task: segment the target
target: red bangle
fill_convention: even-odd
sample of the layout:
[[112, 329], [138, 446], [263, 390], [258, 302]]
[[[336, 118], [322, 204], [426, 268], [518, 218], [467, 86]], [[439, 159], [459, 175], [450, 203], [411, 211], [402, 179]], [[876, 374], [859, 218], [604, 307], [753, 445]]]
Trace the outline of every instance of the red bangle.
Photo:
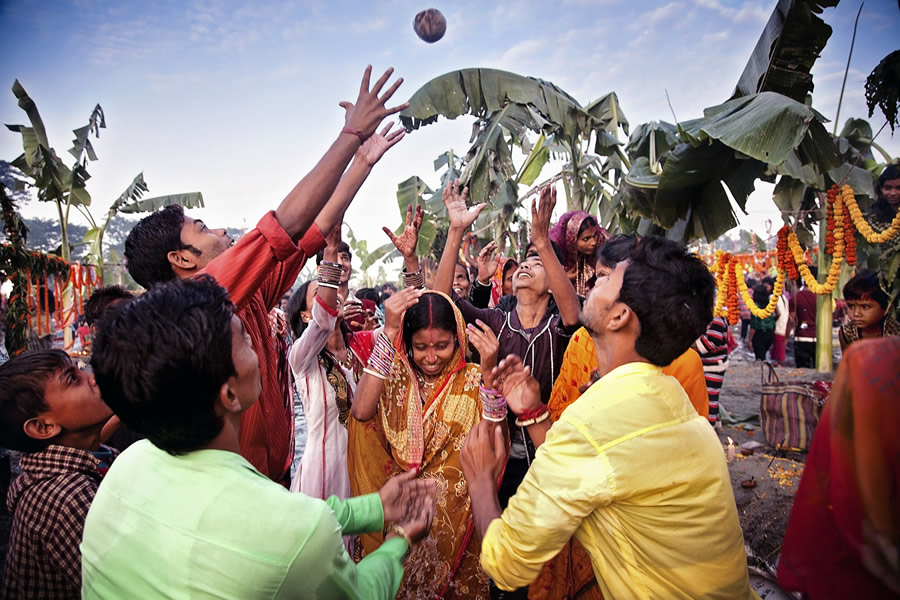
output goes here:
[[362, 132], [345, 126], [342, 128], [341, 133], [345, 133], [357, 136], [361, 142], [359, 143], [364, 143], [370, 136], [363, 133]]
[[530, 411], [527, 411], [518, 416], [519, 421], [527, 421], [535, 419], [548, 411], [547, 406], [543, 404], [540, 407]]

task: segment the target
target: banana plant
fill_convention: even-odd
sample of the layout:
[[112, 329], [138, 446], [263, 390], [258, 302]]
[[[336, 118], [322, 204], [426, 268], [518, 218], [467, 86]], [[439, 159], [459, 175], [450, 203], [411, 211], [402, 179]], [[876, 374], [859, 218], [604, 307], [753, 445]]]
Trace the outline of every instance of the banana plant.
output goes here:
[[75, 160], [71, 167], [65, 164], [50, 144], [42, 118], [35, 103], [17, 79], [11, 88], [19, 104], [28, 117], [31, 125], [7, 125], [8, 129], [22, 135], [23, 154], [10, 163], [33, 180], [40, 201], [56, 203], [61, 236], [60, 257], [70, 260], [72, 247], [68, 234], [70, 212], [73, 207], [82, 214], [91, 226], [81, 243], [90, 246], [86, 260], [103, 269], [103, 236], [110, 221], [116, 214], [150, 212], [168, 204], [179, 203], [188, 208], [203, 207], [202, 195], [198, 192], [148, 198], [141, 198], [149, 190], [142, 173], [138, 174], [122, 194], [111, 204], [101, 225], [95, 220], [90, 210], [92, 199], [85, 182], [90, 178], [87, 168], [89, 162], [98, 160], [91, 138], [99, 138], [100, 129], [106, 128], [105, 113], [98, 103], [92, 111], [85, 126], [74, 130], [73, 146], [69, 151]]

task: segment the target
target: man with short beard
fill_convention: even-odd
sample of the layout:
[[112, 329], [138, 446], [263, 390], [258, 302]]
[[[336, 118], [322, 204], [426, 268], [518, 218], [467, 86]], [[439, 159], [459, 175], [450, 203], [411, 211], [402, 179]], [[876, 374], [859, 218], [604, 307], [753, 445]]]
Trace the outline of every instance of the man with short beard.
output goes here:
[[[553, 558], [573, 535], [588, 552], [604, 598], [704, 598], [728, 600], [756, 598], [750, 589], [742, 533], [721, 444], [705, 418], [697, 414], [677, 380], [660, 370], [691, 346], [712, 319], [715, 283], [704, 264], [679, 245], [656, 237], [642, 238], [628, 260], [618, 263], [613, 271], [599, 275], [580, 316], [595, 342], [602, 377], [560, 416], [549, 430], [523, 482], [501, 515], [495, 483], [506, 455], [503, 434], [498, 425], [484, 420], [470, 434], [463, 449], [462, 462], [473, 504], [476, 531], [482, 540], [481, 565], [502, 590], [516, 589], [534, 581], [544, 563]], [[538, 386], [517, 357], [507, 357], [491, 374], [513, 413], [523, 415], [540, 405]]]

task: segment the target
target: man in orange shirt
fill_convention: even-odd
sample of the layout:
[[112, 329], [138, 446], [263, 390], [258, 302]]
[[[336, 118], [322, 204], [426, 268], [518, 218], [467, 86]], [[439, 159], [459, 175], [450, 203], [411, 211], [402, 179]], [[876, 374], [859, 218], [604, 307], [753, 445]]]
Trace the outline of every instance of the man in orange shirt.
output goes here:
[[173, 205], [142, 219], [130, 232], [125, 244], [125, 256], [129, 272], [138, 283], [146, 287], [176, 278], [184, 279], [203, 273], [211, 274], [226, 290], [260, 360], [262, 390], [259, 401], [241, 415], [240, 452], [256, 469], [274, 481], [287, 485], [292, 458], [293, 428], [290, 374], [285, 360], [281, 370], [272, 337], [268, 314], [294, 282], [307, 259], [325, 246], [324, 236], [340, 221], [350, 202], [380, 157], [404, 136], [402, 130], [391, 133], [389, 125], [376, 135], [376, 129], [384, 118], [405, 108], [406, 104], [390, 108], [384, 106], [402, 82], [399, 78], [382, 94], [383, 89], [393, 71], [389, 69], [369, 90], [371, 65], [365, 71], [356, 104], [341, 102], [346, 111], [344, 128], [320, 161], [294, 188], [275, 210], [265, 214], [256, 227], [235, 243], [223, 229], [210, 230], [203, 222], [186, 216], [181, 206]]

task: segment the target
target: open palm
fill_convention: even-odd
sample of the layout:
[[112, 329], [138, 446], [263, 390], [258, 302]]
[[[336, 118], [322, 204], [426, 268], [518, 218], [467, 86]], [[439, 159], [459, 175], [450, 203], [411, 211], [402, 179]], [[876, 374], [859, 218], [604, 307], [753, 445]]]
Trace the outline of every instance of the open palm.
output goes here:
[[360, 159], [365, 161], [368, 166], [374, 166], [387, 151], [389, 149], [403, 138], [405, 134], [405, 130], [401, 128], [395, 131], [390, 131], [394, 123], [388, 123], [380, 133], [375, 133], [364, 142], [357, 151], [357, 155]]
[[459, 191], [458, 180], [452, 182], [444, 188], [442, 197], [444, 204], [447, 209], [451, 228], [467, 229], [472, 225], [486, 205], [485, 203], [480, 204], [469, 208], [466, 203], [468, 195], [468, 188], [463, 188], [462, 192]]
[[391, 230], [386, 227], [381, 228], [386, 233], [402, 256], [407, 257], [414, 256], [418, 241], [419, 232], [424, 215], [424, 209], [420, 206], [416, 206], [415, 214], [413, 217], [413, 208], [411, 204], [407, 207], [406, 219], [404, 229], [399, 237], [393, 234]]

